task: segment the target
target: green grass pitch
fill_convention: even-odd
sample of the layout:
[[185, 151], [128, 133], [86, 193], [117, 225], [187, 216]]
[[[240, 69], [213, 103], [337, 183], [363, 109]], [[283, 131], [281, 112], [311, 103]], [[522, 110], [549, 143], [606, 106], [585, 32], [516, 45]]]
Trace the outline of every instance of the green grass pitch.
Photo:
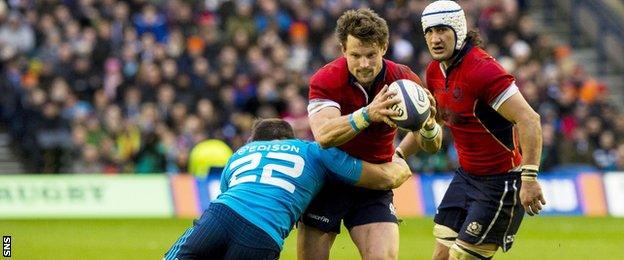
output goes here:
[[[117, 219], [95, 220], [0, 220], [0, 235], [12, 235], [12, 259], [161, 259], [163, 254], [192, 222], [188, 219]], [[624, 218], [549, 217], [526, 218], [518, 235], [513, 250], [504, 254], [499, 251], [495, 259], [624, 259]], [[405, 219], [400, 226], [400, 252], [399, 259], [430, 259], [433, 246], [433, 239], [431, 235], [432, 220], [428, 218]], [[359, 259], [359, 255], [349, 238], [348, 233], [343, 230], [336, 241], [332, 250], [331, 259]], [[296, 231], [296, 229], [287, 240], [280, 259], [296, 259]]]

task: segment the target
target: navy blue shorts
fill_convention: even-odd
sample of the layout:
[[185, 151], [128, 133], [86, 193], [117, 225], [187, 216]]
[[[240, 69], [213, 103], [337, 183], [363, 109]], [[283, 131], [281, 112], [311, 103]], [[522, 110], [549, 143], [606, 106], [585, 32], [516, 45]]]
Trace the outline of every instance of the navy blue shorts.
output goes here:
[[344, 220], [344, 225], [349, 229], [356, 226], [372, 223], [383, 222], [392, 222], [396, 224], [397, 220], [393, 203], [393, 192], [365, 189], [346, 184], [336, 180], [328, 180], [320, 191], [308, 206], [301, 219], [304, 224], [318, 229], [324, 232], [340, 233], [340, 228], [341, 220]]
[[265, 232], [247, 220], [225, 205], [217, 203], [213, 203], [205, 210], [200, 219], [194, 221], [194, 225], [190, 228], [182, 235], [165, 255], [165, 260], [174, 259], [277, 259], [279, 259], [280, 249], [277, 243]]
[[446, 226], [458, 232], [458, 239], [475, 245], [492, 243], [498, 245], [505, 251], [510, 249], [525, 212], [519, 200], [519, 194], [521, 183], [519, 172], [512, 172], [498, 175], [486, 176], [476, 176], [465, 173], [462, 169], [458, 169], [438, 209], [434, 219], [435, 223]]

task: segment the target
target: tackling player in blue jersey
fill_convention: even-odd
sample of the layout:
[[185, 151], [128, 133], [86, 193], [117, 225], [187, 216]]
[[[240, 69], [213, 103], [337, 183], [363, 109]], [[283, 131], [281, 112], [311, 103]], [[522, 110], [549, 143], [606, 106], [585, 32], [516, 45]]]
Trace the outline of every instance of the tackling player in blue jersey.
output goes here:
[[254, 125], [249, 143], [236, 151], [225, 166], [221, 179], [221, 193], [195, 223], [182, 235], [165, 255], [165, 259], [278, 259], [283, 243], [293, 226], [312, 199], [322, 186], [326, 178], [336, 178], [353, 185], [374, 189], [391, 189], [399, 186], [410, 177], [411, 173], [405, 161], [396, 156], [392, 162], [381, 164], [372, 164], [355, 158], [336, 148], [323, 149], [316, 143], [295, 139], [291, 126], [285, 121], [278, 119], [264, 119]]

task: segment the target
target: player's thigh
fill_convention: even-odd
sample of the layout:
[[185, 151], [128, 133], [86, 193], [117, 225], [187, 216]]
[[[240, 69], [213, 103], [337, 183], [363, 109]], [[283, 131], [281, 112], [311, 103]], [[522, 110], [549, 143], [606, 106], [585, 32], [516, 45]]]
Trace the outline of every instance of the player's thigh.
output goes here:
[[342, 220], [349, 211], [353, 204], [353, 186], [335, 181], [328, 181], [310, 203], [301, 217], [301, 222], [308, 227], [313, 227], [322, 232], [340, 234], [340, 225]]
[[320, 259], [320, 260], [329, 258], [329, 253], [332, 245], [338, 233], [330, 232], [326, 232], [300, 222], [298, 226], [297, 243], [297, 251], [298, 259], [308, 259], [313, 260]]
[[449, 257], [449, 247], [446, 245], [437, 241], [436, 242], [434, 248], [432, 259], [435, 260], [447, 260]]
[[523, 217], [524, 211], [519, 201], [519, 180], [513, 179], [502, 179], [500, 180], [490, 181], [479, 184], [474, 184], [478, 187], [471, 196], [475, 199], [470, 206], [465, 220], [461, 228], [458, 233], [458, 239], [472, 245], [494, 244], [502, 247], [505, 252], [510, 248], [512, 244]]
[[379, 222], [377, 223], [372, 223], [356, 226], [350, 229], [349, 232], [353, 241], [356, 245], [363, 259], [397, 259], [399, 246], [399, 232], [397, 223], [391, 222]]
[[221, 208], [216, 208], [212, 206], [205, 211], [199, 219], [195, 221], [193, 227], [187, 229], [166, 254], [164, 259], [194, 259], [209, 256], [218, 258], [222, 257], [225, 252], [229, 239], [228, 230], [223, 228], [224, 224], [228, 220], [224, 220], [222, 216]]
[[498, 248], [498, 245], [490, 243], [476, 245], [457, 239], [455, 244], [453, 244], [449, 250], [449, 260], [471, 260], [492, 259], [494, 255]]
[[274, 260], [279, 258], [280, 253], [279, 248], [275, 249], [263, 248], [256, 248], [241, 244], [237, 243], [231, 243], [228, 248], [227, 251], [223, 257], [223, 259], [232, 260], [246, 260], [250, 259], [259, 260]]
[[458, 234], [457, 232], [449, 227], [439, 224], [435, 224], [433, 230], [433, 235], [436, 240], [433, 256], [433, 260], [444, 260], [448, 259], [448, 255], [449, 249], [455, 242], [457, 238]]

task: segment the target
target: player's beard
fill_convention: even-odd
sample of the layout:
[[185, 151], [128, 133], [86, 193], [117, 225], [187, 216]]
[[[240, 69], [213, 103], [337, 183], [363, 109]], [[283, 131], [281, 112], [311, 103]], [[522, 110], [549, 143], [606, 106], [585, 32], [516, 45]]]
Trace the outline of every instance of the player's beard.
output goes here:
[[370, 83], [374, 80], [374, 70], [370, 69], [372, 70], [368, 70], [358, 71], [357, 74], [358, 78], [358, 82], [363, 85], [366, 85]]

